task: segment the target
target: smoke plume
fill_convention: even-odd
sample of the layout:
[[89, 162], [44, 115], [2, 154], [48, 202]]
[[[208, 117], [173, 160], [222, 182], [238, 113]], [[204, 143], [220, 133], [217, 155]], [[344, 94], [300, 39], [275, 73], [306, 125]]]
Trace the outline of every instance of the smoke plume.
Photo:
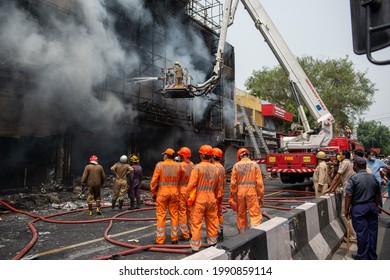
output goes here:
[[[130, 122], [137, 115], [131, 104], [124, 104], [121, 94], [102, 90], [104, 84], [117, 80], [116, 87], [122, 88], [127, 74], [138, 72], [135, 68], [141, 63], [138, 50], [124, 47], [115, 26], [117, 19], [107, 6], [107, 1], [74, 0], [66, 3], [72, 13], [59, 12], [53, 13], [53, 6], [46, 1], [41, 1], [42, 5], [33, 12], [13, 3], [17, 1], [0, 1], [0, 57], [3, 63], [11, 65], [13, 69], [25, 72], [29, 87], [21, 96], [19, 91], [14, 91], [15, 96], [22, 102], [19, 119], [20, 127], [29, 127], [33, 135], [48, 135], [62, 132], [71, 126], [76, 125], [84, 129], [97, 132], [112, 128], [121, 120], [125, 119]], [[205, 73], [195, 67], [203, 59], [211, 62], [203, 68], [212, 69], [212, 60], [202, 40], [196, 33], [177, 24], [181, 19], [172, 18], [168, 19], [166, 55], [168, 60], [178, 60], [192, 73], [195, 82], [205, 80]], [[154, 21], [151, 12], [145, 8], [143, 1], [127, 0], [109, 1], [121, 9], [129, 19], [138, 19], [142, 29], [150, 29]], [[8, 117], [0, 113], [0, 120]]]

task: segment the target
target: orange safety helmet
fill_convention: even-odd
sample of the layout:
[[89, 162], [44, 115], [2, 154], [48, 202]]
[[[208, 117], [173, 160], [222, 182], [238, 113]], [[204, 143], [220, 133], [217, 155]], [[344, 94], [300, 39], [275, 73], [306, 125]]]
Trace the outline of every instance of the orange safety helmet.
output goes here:
[[205, 155], [211, 155], [212, 157], [213, 153], [213, 150], [211, 146], [209, 145], [202, 145], [199, 150], [199, 153]]
[[172, 156], [173, 154], [174, 156], [175, 151], [173, 149], [169, 148], [168, 148], [161, 154], [167, 154]]
[[92, 155], [89, 160], [90, 162], [94, 161], [98, 162], [98, 157], [96, 155]]
[[214, 148], [212, 149], [213, 151], [213, 155], [216, 157], [222, 158], [223, 154], [222, 150], [218, 148]]
[[247, 153], [249, 156], [250, 152], [245, 148], [240, 148], [237, 153], [237, 158], [239, 162], [241, 160], [241, 156], [243, 153]]
[[184, 157], [191, 157], [191, 150], [187, 147], [182, 147], [178, 152], [178, 154]]

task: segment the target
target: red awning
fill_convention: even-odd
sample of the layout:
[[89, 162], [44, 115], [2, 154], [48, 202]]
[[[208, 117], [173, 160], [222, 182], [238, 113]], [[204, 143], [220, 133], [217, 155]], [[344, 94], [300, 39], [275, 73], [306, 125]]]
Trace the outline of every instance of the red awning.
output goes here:
[[277, 118], [291, 123], [293, 119], [293, 115], [292, 112], [286, 110], [273, 104], [262, 104], [262, 115], [265, 116], [269, 116]]

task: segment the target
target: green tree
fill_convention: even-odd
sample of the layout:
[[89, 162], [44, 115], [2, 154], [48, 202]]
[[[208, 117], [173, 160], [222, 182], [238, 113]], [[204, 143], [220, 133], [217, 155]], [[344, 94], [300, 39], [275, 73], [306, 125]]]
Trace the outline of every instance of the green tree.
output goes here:
[[378, 121], [365, 121], [361, 120], [358, 125], [357, 130], [357, 137], [364, 146], [366, 151], [368, 151], [372, 148], [381, 148], [381, 153], [386, 155], [390, 155], [390, 129]]
[[[356, 71], [348, 56], [341, 59], [329, 59], [325, 61], [308, 57], [298, 58], [298, 61], [325, 104], [334, 117], [337, 124], [341, 127], [354, 124], [354, 122], [373, 102], [373, 96], [377, 90], [372, 82], [368, 78], [366, 72]], [[280, 65], [273, 68], [265, 67], [258, 71], [253, 71], [252, 76], [247, 79], [245, 85], [250, 92], [260, 98], [285, 108], [294, 108], [293, 112], [296, 120], [297, 113], [295, 100], [290, 96], [291, 88], [286, 74]], [[307, 107], [305, 110], [310, 122], [314, 125], [315, 121], [308, 112]]]

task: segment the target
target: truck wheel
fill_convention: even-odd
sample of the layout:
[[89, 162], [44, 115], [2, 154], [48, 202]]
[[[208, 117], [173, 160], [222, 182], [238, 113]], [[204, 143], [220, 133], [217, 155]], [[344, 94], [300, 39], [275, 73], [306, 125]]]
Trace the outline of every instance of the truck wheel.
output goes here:
[[294, 184], [296, 181], [295, 180], [290, 174], [286, 173], [282, 173], [280, 174], [280, 178], [282, 182], [282, 183], [287, 184]]

